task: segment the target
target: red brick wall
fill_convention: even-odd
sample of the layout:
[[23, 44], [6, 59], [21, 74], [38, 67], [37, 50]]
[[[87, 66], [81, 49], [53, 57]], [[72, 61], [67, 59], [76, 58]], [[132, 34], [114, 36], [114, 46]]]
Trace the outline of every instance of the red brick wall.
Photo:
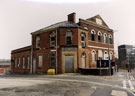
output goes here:
[[[31, 52], [32, 51], [24, 51], [26, 52], [12, 53], [11, 56], [12, 61], [11, 64], [11, 70], [16, 73], [29, 73], [30, 69], [29, 71], [28, 68], [27, 64], [28, 66], [27, 62], [28, 64], [27, 57], [30, 56]], [[15, 59], [17, 59], [17, 65], [19, 61], [18, 58], [20, 58], [20, 67], [18, 68], [19, 67], [15, 68], [15, 64], [14, 66], [15, 63]], [[23, 58], [24, 56], [25, 58], [25, 69], [23, 69], [23, 63], [22, 65], [23, 60], [22, 62]]]
[[[55, 48], [50, 48], [50, 37], [49, 39], [50, 35], [50, 32], [57, 32], [53, 30], [52, 31], [44, 32], [38, 35], [40, 35], [40, 49], [36, 50], [35, 51], [36, 45], [36, 35], [31, 36], [33, 37], [34, 50], [33, 54], [34, 52], [34, 57], [36, 57], [36, 69], [37, 73], [40, 72], [44, 72], [46, 73], [49, 68], [50, 64], [50, 56], [51, 50], [55, 50]], [[58, 38], [57, 36], [58, 40], [58, 47], [59, 45], [58, 52], [58, 73], [61, 73], [62, 71], [62, 65], [61, 67], [62, 61], [62, 51], [60, 47], [61, 46], [67, 46], [66, 43], [66, 38], [65, 40], [66, 36], [66, 32], [69, 30], [71, 30], [73, 32], [72, 45], [76, 45], [77, 47], [78, 43], [78, 37], [77, 39], [78, 35], [78, 28], [59, 28], [61, 29], [57, 30]], [[38, 55], [41, 54], [42, 54], [43, 58], [43, 68], [38, 68]]]
[[78, 28], [60, 28], [58, 35], [59, 37], [58, 36], [59, 40], [58, 38], [58, 43], [60, 46], [63, 45], [65, 46], [66, 44], [66, 32], [70, 30], [73, 32], [72, 45], [78, 45], [78, 41], [77, 36], [78, 32]]
[[[108, 32], [99, 28], [97, 28], [93, 26], [89, 26], [81, 23], [80, 25], [88, 28], [88, 31], [77, 28], [61, 28], [57, 30], [58, 38], [58, 69], [58, 73], [62, 73], [62, 51], [61, 47], [63, 46], [67, 46], [66, 43], [66, 36], [65, 36], [67, 31], [70, 30], [73, 32], [72, 45], [73, 46], [78, 46], [77, 54], [78, 64], [77, 63], [78, 67], [82, 67], [82, 61], [81, 57], [83, 52], [87, 53], [86, 54], [86, 68], [96, 67], [96, 63], [94, 64], [91, 63], [91, 51], [94, 49], [96, 52], [96, 61], [98, 58], [98, 52], [99, 48], [91, 48], [88, 46], [96, 46], [108, 48], [108, 44], [104, 44], [103, 41], [103, 35], [105, 32], [113, 35], [113, 33], [112, 32]], [[39, 36], [40, 34], [40, 49], [36, 49], [36, 36], [37, 34], [32, 34], [32, 43], [34, 48], [33, 53], [33, 58], [36, 58], [36, 73], [41, 72], [42, 72], [46, 73], [47, 71], [50, 67], [50, 56], [51, 50], [55, 50], [56, 46], [55, 48], [50, 48], [50, 34], [51, 32], [55, 32], [56, 34], [56, 30], [50, 30], [52, 31], [41, 32], [43, 33], [38, 33]], [[27, 70], [27, 64], [26, 62], [26, 69], [22, 69], [22, 57], [25, 56], [27, 62], [27, 58], [26, 57], [31, 54], [30, 50], [28, 51], [21, 52], [15, 53], [13, 51], [12, 55], [12, 59], [16, 58], [21, 57], [21, 68], [19, 69], [17, 68], [13, 69], [13, 63], [12, 66], [13, 72], [20, 73], [28, 73], [29, 70]], [[81, 32], [84, 32], [86, 36], [85, 41], [86, 46], [85, 48], [81, 48]], [[91, 29], [94, 29], [96, 32], [96, 41], [94, 42], [89, 39], [91, 39], [90, 35], [91, 33]], [[38, 68], [38, 56], [41, 55], [43, 56], [43, 66], [42, 68]], [[97, 39], [97, 33], [98, 31], [102, 32], [102, 42], [98, 42]], [[110, 44], [110, 48], [114, 48], [114, 45], [112, 44]], [[102, 49], [102, 50], [104, 54], [104, 50], [105, 51], [109, 52], [108, 51], [107, 49]], [[114, 51], [112, 49], [113, 53], [114, 55]], [[24, 47], [23, 51], [25, 49]], [[114, 61], [114, 56], [113, 59]]]

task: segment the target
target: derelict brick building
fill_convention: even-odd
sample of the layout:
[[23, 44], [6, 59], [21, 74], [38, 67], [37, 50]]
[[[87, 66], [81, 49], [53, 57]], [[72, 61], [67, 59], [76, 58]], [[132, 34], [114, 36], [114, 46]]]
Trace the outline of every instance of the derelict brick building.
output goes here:
[[99, 15], [97, 15], [91, 18], [85, 20], [80, 18], [78, 23], [76, 23], [76, 14], [72, 13], [68, 15], [68, 20], [54, 24], [39, 30], [32, 33], [31, 32], [32, 40], [32, 44], [29, 46], [15, 50], [14, 49], [11, 53], [12, 65], [12, 72], [15, 73], [46, 73], [48, 69], [52, 69], [52, 68], [56, 69], [57, 74], [58, 73], [67, 73], [78, 72], [79, 69], [97, 69], [108, 70], [106, 71], [107, 73], [109, 69], [109, 65], [108, 61], [110, 60], [112, 65], [114, 61], [114, 47], [113, 30], [108, 27], [107, 25]]

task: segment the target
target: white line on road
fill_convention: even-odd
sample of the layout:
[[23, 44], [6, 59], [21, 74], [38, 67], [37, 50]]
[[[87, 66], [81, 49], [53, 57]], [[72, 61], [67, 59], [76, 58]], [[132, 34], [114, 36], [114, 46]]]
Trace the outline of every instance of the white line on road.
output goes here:
[[125, 79], [124, 81], [123, 79], [123, 88], [127, 89], [125, 88], [127, 88], [126, 83]]
[[127, 75], [127, 79], [130, 79], [129, 76], [128, 72]]
[[134, 80], [134, 77], [132, 76], [130, 76], [130, 80]]
[[134, 89], [134, 88], [130, 80], [128, 80], [130, 88], [130, 89]]

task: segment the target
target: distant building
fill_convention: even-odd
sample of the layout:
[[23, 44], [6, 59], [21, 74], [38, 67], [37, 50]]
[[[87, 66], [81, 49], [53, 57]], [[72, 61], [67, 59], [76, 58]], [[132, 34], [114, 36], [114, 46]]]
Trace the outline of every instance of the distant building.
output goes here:
[[135, 47], [132, 45], [122, 45], [118, 46], [118, 53], [119, 59], [119, 63], [118, 67], [120, 68], [127, 69], [131, 69], [135, 68]]
[[7, 74], [11, 68], [11, 60], [7, 59], [0, 59], [0, 74]]
[[[79, 69], [88, 69], [101, 70], [99, 69], [106, 70], [102, 73], [104, 74], [108, 74], [110, 68], [108, 67], [112, 64], [114, 64], [114, 43], [113, 32], [99, 15], [97, 15], [91, 18], [86, 19], [79, 19], [79, 23], [76, 23], [76, 13], [72, 13], [68, 15], [67, 21], [60, 22], [31, 33], [32, 39], [32, 44], [29, 46], [15, 50], [14, 49], [11, 53], [12, 65], [12, 72], [15, 73], [46, 73], [48, 69], [52, 68], [57, 70], [56, 71], [56, 72], [61, 73], [67, 73], [78, 72]], [[109, 66], [108, 59], [109, 60], [111, 61]]]

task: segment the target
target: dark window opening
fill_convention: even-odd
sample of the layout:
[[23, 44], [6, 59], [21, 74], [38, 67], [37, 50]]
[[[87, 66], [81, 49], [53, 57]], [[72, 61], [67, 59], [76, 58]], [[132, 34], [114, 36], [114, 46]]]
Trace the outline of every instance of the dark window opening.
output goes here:
[[95, 35], [93, 34], [91, 34], [91, 40], [94, 41], [95, 41]]
[[67, 43], [65, 44], [70, 45], [72, 44], [71, 36], [70, 38], [70, 36], [67, 36], [66, 40], [67, 38]]
[[55, 33], [53, 31], [50, 35], [50, 47], [54, 47], [55, 45]]
[[83, 35], [81, 38], [82, 41], [85, 41], [85, 37]]
[[40, 48], [40, 36], [38, 34], [36, 37], [36, 48]]
[[98, 41], [101, 42], [101, 36], [98, 36]]
[[56, 54], [50, 54], [50, 68], [55, 69], [56, 62], [55, 55]]
[[72, 34], [71, 30], [67, 32], [66, 33], [66, 44], [68, 45], [72, 45], [72, 38], [73, 32]]
[[51, 37], [50, 47], [54, 47], [55, 45], [55, 37]]
[[109, 38], [109, 44], [112, 44], [112, 38]]

